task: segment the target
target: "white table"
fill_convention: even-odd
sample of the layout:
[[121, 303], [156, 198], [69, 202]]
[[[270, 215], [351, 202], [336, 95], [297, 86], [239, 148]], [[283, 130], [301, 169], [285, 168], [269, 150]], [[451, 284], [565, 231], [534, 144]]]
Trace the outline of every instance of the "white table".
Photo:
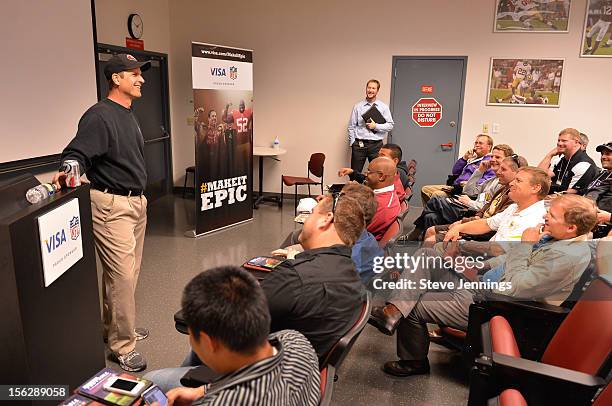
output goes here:
[[258, 209], [258, 205], [264, 201], [268, 201], [272, 202], [279, 203], [278, 197], [271, 197], [265, 198], [263, 195], [263, 161], [264, 157], [271, 158], [279, 162], [279, 160], [276, 156], [285, 154], [287, 152], [285, 149], [260, 146], [253, 146], [253, 156], [259, 156], [259, 190], [258, 195], [256, 199], [253, 204], [253, 209]]

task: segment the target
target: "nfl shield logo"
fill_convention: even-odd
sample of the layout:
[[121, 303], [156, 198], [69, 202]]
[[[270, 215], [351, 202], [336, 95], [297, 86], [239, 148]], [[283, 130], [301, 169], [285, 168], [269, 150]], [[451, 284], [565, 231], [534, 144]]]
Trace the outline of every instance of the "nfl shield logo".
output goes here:
[[70, 227], [70, 231], [71, 239], [73, 240], [77, 240], [80, 235], [80, 222], [79, 217], [76, 216], [71, 219], [69, 223]]
[[232, 67], [229, 68], [229, 75], [230, 79], [234, 80], [237, 79], [237, 67], [232, 66]]

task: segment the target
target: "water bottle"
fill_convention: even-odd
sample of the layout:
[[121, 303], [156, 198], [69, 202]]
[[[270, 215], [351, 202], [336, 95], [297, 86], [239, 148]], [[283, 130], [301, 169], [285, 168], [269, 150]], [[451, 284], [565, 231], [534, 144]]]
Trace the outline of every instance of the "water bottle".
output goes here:
[[276, 137], [272, 144], [272, 147], [275, 149], [279, 149], [280, 147], [280, 142], [278, 138], [279, 137]]
[[48, 183], [42, 184], [35, 187], [29, 189], [26, 193], [26, 199], [30, 204], [35, 204], [53, 195], [58, 190], [55, 185]]

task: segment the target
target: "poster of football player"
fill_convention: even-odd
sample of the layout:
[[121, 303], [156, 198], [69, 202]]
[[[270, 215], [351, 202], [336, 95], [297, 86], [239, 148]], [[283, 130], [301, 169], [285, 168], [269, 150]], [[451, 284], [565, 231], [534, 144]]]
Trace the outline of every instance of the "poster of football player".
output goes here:
[[487, 105], [491, 105], [543, 107], [559, 107], [559, 102], [564, 63], [564, 59], [560, 58], [550, 59], [518, 59], [492, 58], [490, 67]]
[[196, 178], [196, 223], [193, 235], [197, 236], [252, 219], [252, 154], [253, 122], [252, 51], [208, 44], [192, 43], [192, 64]]
[[588, 0], [587, 5], [583, 34], [581, 52], [581, 57], [612, 57], [612, 0]]
[[494, 32], [568, 32], [570, 9], [571, 0], [497, 0], [496, 3], [494, 27]]

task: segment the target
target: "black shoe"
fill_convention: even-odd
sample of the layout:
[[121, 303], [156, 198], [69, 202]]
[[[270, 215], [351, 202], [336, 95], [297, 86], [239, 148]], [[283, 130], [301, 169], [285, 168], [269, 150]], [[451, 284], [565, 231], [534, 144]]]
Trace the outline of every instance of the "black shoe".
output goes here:
[[146, 369], [147, 365], [145, 358], [138, 352], [133, 350], [128, 353], [124, 355], [113, 354], [113, 358], [117, 361], [122, 369], [129, 372], [138, 372]]
[[392, 305], [380, 306], [373, 307], [368, 322], [384, 334], [392, 336], [394, 333], [400, 321], [403, 317], [402, 313]]
[[407, 361], [406, 360], [390, 361], [385, 363], [382, 368], [383, 372], [393, 376], [400, 377], [405, 377], [414, 375], [427, 374], [430, 372], [430, 368], [429, 363], [427, 359], [421, 361], [413, 361], [415, 360]]
[[411, 241], [422, 241], [423, 239], [423, 235], [424, 231], [419, 227], [417, 226], [406, 236], [406, 240]]

